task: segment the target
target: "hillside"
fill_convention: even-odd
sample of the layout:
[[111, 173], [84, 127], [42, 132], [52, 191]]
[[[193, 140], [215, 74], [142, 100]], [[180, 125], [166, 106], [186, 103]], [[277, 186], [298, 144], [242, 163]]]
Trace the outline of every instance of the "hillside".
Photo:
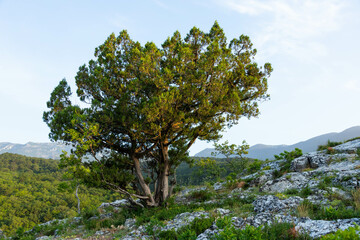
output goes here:
[[128, 240], [143, 239], [195, 239], [199, 240], [224, 239], [233, 239], [286, 240], [295, 239], [300, 240], [319, 239], [323, 240], [338, 239], [360, 239], [360, 188], [360, 139], [354, 139], [333, 147], [325, 147], [325, 150], [302, 155], [299, 151], [281, 153], [279, 159], [272, 161], [264, 161], [257, 172], [249, 174], [248, 170], [237, 176], [229, 176], [223, 181], [196, 187], [181, 188], [164, 206], [148, 208], [136, 208], [126, 199], [101, 204], [96, 210], [85, 213], [77, 217], [56, 221], [50, 221], [35, 227], [30, 231], [14, 235], [15, 239], [124, 239]]
[[[55, 218], [60, 219], [68, 217], [73, 217], [77, 215], [77, 201], [74, 194], [74, 190], [65, 191], [61, 191], [57, 188], [61, 184], [66, 182], [61, 179], [64, 172], [58, 169], [58, 161], [54, 160], [22, 156], [17, 154], [5, 153], [0, 155], [0, 229], [7, 234], [13, 234], [17, 230], [21, 231], [29, 229], [40, 223], [46, 222]], [[103, 201], [113, 200], [116, 195], [108, 191], [88, 188], [81, 186], [79, 190], [79, 194], [81, 202], [81, 210], [87, 210], [94, 209]]]
[[[290, 151], [296, 148], [303, 149], [301, 150], [305, 153], [316, 151], [317, 146], [321, 145], [326, 144], [328, 140], [337, 142], [342, 141], [360, 136], [360, 126], [356, 126], [347, 129], [339, 133], [329, 133], [314, 137], [307, 140], [303, 141], [290, 145], [273, 145], [257, 144], [250, 147], [247, 157], [251, 158], [255, 158], [263, 160], [268, 159], [273, 159], [274, 155], [278, 155], [280, 153], [284, 151]], [[194, 155], [197, 157], [212, 157], [211, 153], [215, 150], [212, 148], [208, 148]], [[218, 155], [219, 158], [224, 156]]]

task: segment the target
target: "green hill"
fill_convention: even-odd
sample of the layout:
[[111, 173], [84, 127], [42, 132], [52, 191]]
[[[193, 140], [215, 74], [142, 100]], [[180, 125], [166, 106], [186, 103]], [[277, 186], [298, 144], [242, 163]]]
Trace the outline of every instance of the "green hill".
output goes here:
[[[28, 230], [37, 224], [54, 219], [60, 219], [68, 217], [74, 217], [77, 213], [77, 201], [73, 191], [59, 191], [58, 187], [60, 183], [65, 182], [62, 180], [63, 170], [58, 170], [58, 161], [54, 160], [37, 158], [8, 153], [0, 154], [0, 228], [6, 235], [14, 233], [19, 227], [24, 230]], [[81, 210], [97, 208], [103, 202], [112, 201], [116, 199], [116, 195], [108, 191], [91, 188], [80, 187], [79, 191], [79, 195], [81, 202]]]

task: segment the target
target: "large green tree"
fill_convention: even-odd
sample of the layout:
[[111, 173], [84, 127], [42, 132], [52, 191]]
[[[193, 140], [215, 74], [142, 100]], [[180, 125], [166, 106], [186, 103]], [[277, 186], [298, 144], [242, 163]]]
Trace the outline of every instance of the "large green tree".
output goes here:
[[[69, 154], [62, 155], [62, 163], [74, 172], [74, 176], [80, 178], [89, 183], [97, 182], [101, 185], [109, 187], [127, 196], [132, 202], [136, 197], [149, 206], [155, 206], [164, 202], [171, 193], [171, 186], [177, 181], [169, 181], [179, 163], [185, 160], [184, 155], [197, 139], [206, 140], [215, 140], [221, 137], [220, 133], [225, 128], [236, 124], [241, 117], [253, 117], [259, 115], [258, 102], [267, 99], [267, 79], [272, 71], [272, 66], [268, 63], [261, 67], [253, 60], [256, 52], [248, 36], [243, 35], [228, 42], [220, 25], [216, 21], [207, 34], [194, 26], [184, 39], [177, 31], [163, 43], [159, 49], [152, 41], [143, 45], [132, 40], [126, 31], [122, 31], [118, 36], [111, 34], [104, 44], [95, 49], [95, 59], [80, 67], [76, 77], [77, 95], [85, 104], [81, 106], [72, 104], [70, 97], [71, 91], [66, 80], [62, 80], [52, 93], [47, 105], [50, 111], [45, 112], [43, 118], [50, 128], [50, 140], [59, 141], [74, 145], [74, 150]], [[94, 161], [85, 160], [88, 155], [94, 157]]]

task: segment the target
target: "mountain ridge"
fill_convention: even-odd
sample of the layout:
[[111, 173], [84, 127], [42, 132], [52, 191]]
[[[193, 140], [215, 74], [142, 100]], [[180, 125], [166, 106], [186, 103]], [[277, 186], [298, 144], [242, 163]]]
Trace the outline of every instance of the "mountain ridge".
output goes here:
[[[276, 145], [256, 144], [250, 147], [248, 152], [249, 152], [246, 156], [251, 158], [255, 158], [263, 160], [268, 159], [272, 159], [274, 155], [276, 155], [284, 151], [290, 151], [296, 148], [300, 149], [305, 153], [316, 151], [317, 146], [321, 145], [326, 144], [328, 140], [338, 142], [353, 138], [360, 136], [360, 126], [354, 126], [344, 130], [340, 132], [334, 132], [322, 134], [300, 142], [294, 144], [288, 145], [284, 144]], [[214, 152], [215, 148], [207, 148], [194, 155], [196, 157], [213, 157], [210, 152]], [[223, 157], [225, 156], [219, 155], [217, 157]]]

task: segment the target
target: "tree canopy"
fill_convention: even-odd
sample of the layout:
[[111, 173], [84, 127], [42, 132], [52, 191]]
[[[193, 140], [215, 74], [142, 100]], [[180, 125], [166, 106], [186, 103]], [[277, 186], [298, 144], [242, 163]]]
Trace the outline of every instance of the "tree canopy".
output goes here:
[[[164, 202], [171, 194], [171, 188], [176, 182], [174, 175], [176, 167], [183, 161], [187, 160], [186, 155], [187, 151], [197, 139], [206, 140], [219, 140], [223, 128], [233, 126], [242, 117], [254, 117], [259, 115], [258, 102], [267, 99], [267, 79], [272, 71], [272, 66], [268, 63], [261, 67], [253, 60], [256, 52], [248, 36], [243, 35], [228, 42], [222, 29], [216, 21], [207, 34], [194, 26], [183, 39], [178, 30], [159, 47], [152, 42], [148, 42], [143, 46], [138, 42], [132, 40], [126, 31], [122, 31], [118, 36], [111, 34], [104, 43], [95, 49], [95, 59], [80, 67], [76, 77], [77, 95], [82, 102], [86, 103], [85, 108], [71, 103], [71, 90], [66, 80], [62, 80], [52, 93], [47, 105], [50, 111], [44, 112], [43, 118], [50, 128], [49, 139], [72, 144], [75, 148], [71, 153], [62, 155], [62, 164], [70, 168], [74, 175], [89, 183], [111, 188], [123, 194], [136, 204], [158, 205]], [[94, 157], [94, 161], [85, 160], [88, 155]], [[135, 202], [134, 198], [141, 199], [142, 203]]]

